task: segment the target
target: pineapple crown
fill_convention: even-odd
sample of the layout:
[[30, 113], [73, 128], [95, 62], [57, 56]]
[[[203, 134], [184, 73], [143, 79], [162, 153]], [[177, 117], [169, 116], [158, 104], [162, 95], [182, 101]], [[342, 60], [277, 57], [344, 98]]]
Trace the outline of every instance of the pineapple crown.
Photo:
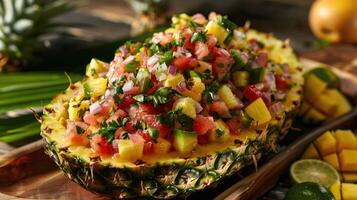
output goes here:
[[32, 59], [34, 51], [38, 45], [38, 41], [40, 36], [49, 32], [54, 28], [62, 25], [64, 25], [53, 21], [53, 18], [70, 11], [74, 8], [74, 5], [68, 3], [64, 0], [1, 0], [0, 5], [0, 72], [2, 68], [10, 63], [16, 66], [22, 65]]

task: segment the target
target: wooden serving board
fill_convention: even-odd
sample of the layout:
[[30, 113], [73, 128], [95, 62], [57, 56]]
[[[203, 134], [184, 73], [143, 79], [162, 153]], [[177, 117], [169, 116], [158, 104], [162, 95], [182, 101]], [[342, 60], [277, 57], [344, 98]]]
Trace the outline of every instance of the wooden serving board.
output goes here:
[[[26, 199], [30, 200], [39, 199], [44, 200], [48, 199], [65, 200], [69, 199], [74, 200], [101, 200], [106, 198], [89, 192], [67, 179], [64, 175], [47, 156], [43, 152], [42, 145], [42, 141], [37, 141], [0, 156], [0, 199], [9, 200], [17, 200]], [[350, 128], [357, 129], [357, 125], [352, 123], [357, 121], [357, 106], [351, 112], [341, 117], [312, 130], [308, 130], [300, 131], [299, 139], [290, 144], [282, 151], [268, 160], [260, 164], [258, 171], [254, 172], [251, 168], [248, 170], [243, 170], [244, 178], [239, 175], [224, 180], [214, 189], [209, 189], [192, 195], [187, 199], [194, 199], [203, 198], [220, 200], [243, 199], [257, 199], [275, 185], [282, 171], [288, 168], [290, 164], [299, 158], [301, 154], [307, 146], [309, 144], [326, 130], [338, 128]], [[332, 69], [342, 78], [342, 89], [351, 99], [356, 106], [357, 98], [357, 78], [354, 76], [336, 69]], [[321, 64], [310, 60], [301, 59], [304, 69], [308, 69]]]

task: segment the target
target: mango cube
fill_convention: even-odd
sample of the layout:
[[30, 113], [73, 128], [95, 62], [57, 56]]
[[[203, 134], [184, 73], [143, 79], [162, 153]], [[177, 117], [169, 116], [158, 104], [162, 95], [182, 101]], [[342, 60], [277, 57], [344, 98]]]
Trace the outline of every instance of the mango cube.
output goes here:
[[318, 123], [323, 121], [328, 118], [322, 113], [316, 109], [312, 107], [307, 111], [307, 112], [304, 117], [303, 120], [303, 122], [308, 123]]
[[357, 173], [352, 173], [344, 172], [342, 173], [342, 177], [344, 181], [345, 182], [353, 183], [357, 182]]
[[341, 200], [341, 191], [340, 189], [341, 185], [340, 183], [336, 183], [334, 184], [329, 188], [331, 192], [335, 198], [335, 200]]
[[343, 171], [353, 172], [357, 172], [357, 150], [352, 150], [344, 149], [346, 150], [342, 150], [339, 154], [341, 169]]
[[357, 139], [353, 133], [352, 131], [348, 130], [337, 130], [334, 135], [336, 139], [337, 143], [337, 151], [340, 152], [345, 149], [357, 149]]
[[340, 169], [339, 164], [339, 162], [338, 157], [336, 153], [332, 154], [331, 154], [323, 157], [323, 160], [328, 163], [336, 169], [338, 170]]
[[336, 151], [336, 140], [331, 133], [331, 132], [328, 131], [322, 135], [317, 139], [316, 139], [314, 143], [322, 156], [324, 156], [335, 153]]
[[266, 123], [270, 121], [272, 117], [262, 98], [259, 98], [257, 99], [246, 107], [245, 110], [248, 115], [253, 119], [255, 124], [253, 125], [258, 125], [258, 126]]
[[326, 83], [316, 76], [312, 74], [305, 79], [304, 90], [304, 98], [308, 100], [311, 103], [315, 101], [324, 91], [327, 87], [327, 83]]
[[213, 21], [209, 21], [207, 25], [206, 26], [206, 30], [207, 34], [211, 34], [217, 37], [218, 40], [221, 45], [224, 45], [224, 42], [229, 33], [220, 25], [217, 22]]
[[195, 119], [196, 117], [196, 108], [195, 104], [197, 103], [196, 101], [189, 97], [185, 97], [178, 100], [178, 102], [174, 105], [174, 109], [176, 110], [181, 109], [182, 113], [186, 115], [191, 118]]
[[353, 109], [352, 108], [352, 107], [348, 100], [344, 97], [342, 93], [335, 89], [329, 89], [325, 91], [326, 97], [327, 95], [329, 99], [334, 99], [338, 104], [337, 109], [335, 113], [333, 113], [333, 117], [337, 117], [346, 113]]
[[178, 84], [183, 81], [185, 81], [185, 79], [183, 75], [179, 73], [178, 73], [174, 75], [169, 74], [167, 78], [164, 83], [165, 88], [166, 87], [170, 87], [174, 89], [175, 89]]
[[143, 139], [135, 143], [132, 141], [128, 139], [124, 139], [126, 140], [119, 140], [118, 145], [118, 149], [120, 158], [124, 160], [131, 161], [135, 161], [143, 157], [144, 140]]
[[357, 184], [346, 183], [342, 183], [341, 185], [342, 197], [343, 200], [357, 200]]
[[310, 144], [302, 156], [303, 159], [319, 159], [320, 157], [318, 153], [318, 152], [313, 144]]

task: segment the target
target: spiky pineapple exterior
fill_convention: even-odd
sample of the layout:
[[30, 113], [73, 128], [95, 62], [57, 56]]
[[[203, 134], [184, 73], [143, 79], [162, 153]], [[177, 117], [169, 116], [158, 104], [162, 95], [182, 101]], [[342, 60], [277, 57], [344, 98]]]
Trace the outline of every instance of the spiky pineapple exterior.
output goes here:
[[235, 174], [243, 168], [256, 163], [264, 152], [274, 151], [280, 139], [282, 139], [289, 129], [300, 105], [303, 81], [298, 65], [298, 61], [288, 44], [276, 39], [269, 34], [260, 33], [253, 30], [246, 31], [247, 38], [253, 38], [264, 44], [267, 48], [269, 59], [280, 64], [286, 63], [292, 68], [292, 83], [283, 103], [283, 108], [260, 134], [250, 135], [249, 131], [241, 133], [241, 138], [224, 147], [189, 157], [177, 157], [144, 162], [140, 160], [131, 163], [127, 162], [121, 163], [113, 162], [95, 155], [87, 148], [67, 146], [64, 141], [65, 125], [68, 116], [67, 109], [70, 99], [80, 90], [81, 84], [77, 83], [72, 85], [63, 93], [59, 95], [48, 105], [44, 109], [43, 121], [41, 128], [46, 152], [67, 175], [71, 179], [90, 191], [100, 194], [109, 196], [115, 199], [147, 197], [151, 198], [166, 199], [184, 195], [210, 187], [228, 176]]
[[33, 59], [33, 54], [39, 45], [39, 37], [44, 34], [49, 32], [53, 28], [59, 25], [52, 21], [53, 18], [59, 15], [69, 11], [74, 7], [63, 0], [4, 0], [0, 2], [0, 71], [14, 71], [20, 66]]

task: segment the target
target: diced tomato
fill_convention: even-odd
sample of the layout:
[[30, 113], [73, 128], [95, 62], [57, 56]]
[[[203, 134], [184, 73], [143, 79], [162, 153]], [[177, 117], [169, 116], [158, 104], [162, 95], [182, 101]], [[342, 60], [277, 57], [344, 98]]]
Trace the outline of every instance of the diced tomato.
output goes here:
[[231, 134], [238, 135], [240, 133], [240, 129], [242, 128], [240, 123], [239, 123], [237, 119], [233, 118], [231, 119], [229, 119], [226, 123], [228, 126]]
[[216, 46], [213, 50], [213, 54], [215, 58], [213, 61], [212, 65], [213, 73], [217, 75], [223, 75], [228, 72], [229, 72], [231, 67], [234, 62], [234, 60], [230, 55], [228, 51], [222, 48], [217, 48]]
[[119, 119], [123, 118], [127, 116], [127, 114], [124, 110], [120, 109], [119, 108], [116, 112], [115, 110], [115, 113], [109, 117], [106, 121], [106, 122], [110, 122], [114, 120], [117, 121]]
[[147, 94], [151, 95], [152, 94], [159, 88], [159, 85], [154, 83], [152, 87], [147, 90]]
[[105, 156], [109, 156], [113, 154], [114, 154], [114, 149], [111, 144], [106, 141], [101, 135], [96, 134], [96, 135], [93, 136], [90, 142], [90, 145], [93, 150], [100, 155]]
[[159, 132], [160, 137], [162, 138], [166, 138], [169, 133], [171, 132], [171, 128], [164, 124], [163, 124], [158, 120], [157, 120], [155, 115], [145, 115], [143, 119], [149, 127], [157, 128]]
[[118, 104], [118, 107], [124, 109], [129, 109], [131, 105], [131, 104], [136, 103], [136, 100], [129, 96], [125, 96], [122, 101], [122, 102]]
[[150, 136], [146, 130], [145, 131], [139, 130], [135, 133], [138, 134], [143, 138], [145, 142], [147, 142], [151, 141], [151, 137]]
[[207, 135], [198, 135], [197, 140], [198, 140], [198, 144], [203, 145], [205, 145], [209, 143], [209, 139], [208, 139]]
[[269, 106], [270, 106], [271, 102], [271, 97], [270, 93], [268, 93], [262, 92], [264, 93], [260, 93], [262, 94], [261, 97], [266, 105]]
[[154, 107], [150, 104], [149, 103], [145, 103], [140, 105], [139, 106], [139, 112], [146, 114], [157, 114], [157, 112]]
[[183, 57], [178, 57], [173, 59], [172, 64], [180, 70], [186, 70], [191, 69], [197, 66], [198, 64], [197, 60], [193, 58], [187, 57], [181, 56]]
[[243, 96], [247, 99], [250, 101], [248, 102], [252, 102], [260, 97], [261, 97], [261, 92], [253, 85], [250, 85], [246, 86], [243, 92]]
[[285, 91], [287, 89], [288, 85], [288, 81], [281, 76], [275, 76], [275, 81], [276, 87], [278, 90]]
[[132, 87], [129, 91], [125, 92], [126, 94], [135, 95], [139, 94], [140, 91], [140, 87], [139, 86], [136, 86]]
[[133, 122], [131, 121], [127, 122], [125, 125], [125, 129], [130, 132], [131, 132], [131, 133], [135, 131], [136, 129], [134, 126]]
[[194, 43], [191, 42], [191, 35], [193, 34], [185, 34], [185, 39], [183, 47], [188, 48], [186, 49], [194, 50], [195, 46]]
[[83, 120], [84, 122], [90, 125], [96, 125], [97, 123], [96, 116], [93, 114], [87, 111], [84, 115]]
[[195, 47], [195, 54], [197, 58], [198, 59], [200, 60], [209, 55], [209, 50], [206, 44], [202, 42], [196, 42]]
[[214, 128], [215, 128], [215, 123], [214, 125], [213, 117], [205, 117], [201, 115], [197, 115], [195, 121], [193, 123], [192, 129], [199, 135], [203, 135], [207, 133], [210, 130]]
[[224, 102], [222, 101], [214, 101], [210, 107], [210, 111], [213, 112], [217, 113], [222, 117], [230, 117], [229, 109], [228, 108]]
[[258, 66], [262, 67], [266, 67], [268, 62], [268, 57], [267, 53], [263, 52], [259, 52], [255, 60], [257, 62]]
[[149, 154], [153, 152], [154, 148], [154, 146], [152, 141], [151, 141], [144, 143], [144, 147], [143, 152], [145, 154]]
[[[77, 129], [77, 125], [74, 122], [69, 122], [67, 123], [66, 136], [68, 140], [69, 140], [71, 144], [83, 146], [87, 146], [89, 143], [89, 139], [88, 139], [86, 134], [82, 133], [78, 133]], [[81, 129], [85, 130], [85, 128], [83, 126], [87, 126], [86, 123], [85, 125], [81, 126], [78, 125]], [[82, 123], [84, 124], [83, 121]]]

